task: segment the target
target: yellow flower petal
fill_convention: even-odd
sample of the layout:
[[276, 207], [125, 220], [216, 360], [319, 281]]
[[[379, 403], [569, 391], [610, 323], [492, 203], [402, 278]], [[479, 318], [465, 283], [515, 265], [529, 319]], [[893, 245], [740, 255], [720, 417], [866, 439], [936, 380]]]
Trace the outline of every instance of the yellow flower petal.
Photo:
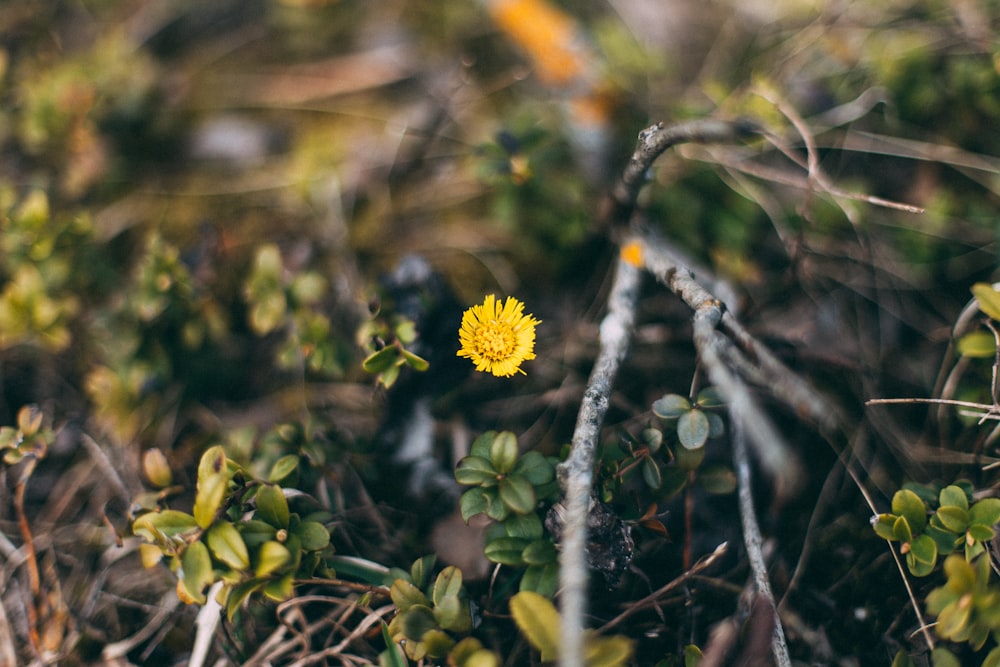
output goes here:
[[513, 297], [509, 297], [502, 303], [493, 295], [487, 295], [482, 305], [471, 306], [464, 314], [459, 332], [460, 349], [456, 355], [471, 359], [477, 371], [491, 373], [499, 377], [508, 377], [523, 371], [520, 367], [523, 362], [534, 358], [535, 326], [541, 322], [530, 315], [523, 315], [524, 304]]

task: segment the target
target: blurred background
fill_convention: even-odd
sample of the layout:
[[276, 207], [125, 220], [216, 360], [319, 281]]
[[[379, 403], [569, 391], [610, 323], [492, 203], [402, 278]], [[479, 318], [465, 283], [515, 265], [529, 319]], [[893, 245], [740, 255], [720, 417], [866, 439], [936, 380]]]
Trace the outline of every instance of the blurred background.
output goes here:
[[[27, 639], [32, 622], [59, 664], [186, 664], [197, 608], [174, 604], [174, 575], [142, 567], [128, 523], [135, 498], [150, 491], [140, 464], [144, 450], [161, 449], [189, 498], [200, 453], [215, 442], [248, 468], [263, 472], [289, 451], [309, 462], [302, 489], [324, 487], [338, 551], [398, 567], [438, 548], [430, 537], [452, 513], [454, 498], [446, 487], [402, 491], [397, 473], [413, 463], [392, 458], [416, 402], [424, 400], [434, 421], [428, 452], [446, 478], [464, 444], [485, 430], [513, 430], [523, 445], [556, 457], [569, 439], [591, 364], [616, 247], [596, 212], [646, 126], [696, 118], [755, 119], [768, 137], [732, 146], [684, 146], [659, 159], [640, 198], [642, 223], [670, 240], [702, 272], [725, 282], [742, 322], [850, 416], [856, 429], [838, 439], [876, 501], [886, 504], [901, 481], [970, 478], [978, 490], [993, 488], [989, 428], [928, 405], [864, 407], [871, 398], [945, 396], [990, 403], [991, 358], [957, 358], [948, 345], [973, 283], [995, 279], [1000, 198], [1000, 5], [992, 0], [780, 1], [594, 0], [588, 2], [343, 0], [27, 0], [0, 5], [0, 424], [13, 426], [23, 404], [38, 404], [56, 438], [25, 489], [24, 515], [32, 527], [49, 613], [30, 620], [21, 601], [31, 588], [15, 504], [17, 467], [2, 468], [0, 542], [5, 578], [0, 643], [17, 664], [44, 664]], [[812, 664], [889, 664], [896, 650], [921, 650], [911, 633], [917, 623], [890, 555], [867, 524], [871, 511], [837, 462], [837, 453], [795, 415], [779, 413], [783, 430], [809, 464], [802, 497], [789, 505], [772, 504], [765, 484], [760, 493], [779, 591], [787, 587], [792, 655]], [[685, 535], [680, 499], [664, 490], [653, 498], [669, 535], [638, 533], [635, 566], [621, 589], [595, 591], [595, 618], [604, 620], [682, 572], [684, 544], [700, 556], [728, 538], [732, 550], [724, 567], [635, 622], [638, 664], [655, 664], [706, 638], [713, 622], [731, 613], [747, 576], [732, 495], [699, 499], [692, 534]], [[687, 394], [699, 381], [686, 306], [651, 280], [643, 293], [635, 340], [608, 412], [608, 438], [642, 429], [663, 393]], [[455, 356], [461, 312], [490, 293], [517, 296], [540, 321], [535, 358], [512, 380], [486, 377]], [[406, 367], [388, 389], [361, 362], [397, 331], [400, 316], [416, 325], [409, 348], [432, 363], [424, 375]], [[213, 656], [237, 664], [258, 649], [267, 631], [237, 627]], [[638, 518], [649, 501], [622, 497], [622, 516]], [[357, 661], [377, 660], [381, 637]]]

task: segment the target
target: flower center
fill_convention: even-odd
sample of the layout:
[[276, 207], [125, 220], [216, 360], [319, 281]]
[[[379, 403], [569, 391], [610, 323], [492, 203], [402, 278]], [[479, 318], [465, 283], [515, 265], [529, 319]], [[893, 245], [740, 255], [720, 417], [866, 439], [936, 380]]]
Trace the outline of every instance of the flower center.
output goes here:
[[515, 348], [516, 341], [513, 329], [509, 325], [495, 321], [483, 323], [476, 331], [475, 338], [476, 349], [479, 354], [492, 360], [502, 359], [511, 355]]

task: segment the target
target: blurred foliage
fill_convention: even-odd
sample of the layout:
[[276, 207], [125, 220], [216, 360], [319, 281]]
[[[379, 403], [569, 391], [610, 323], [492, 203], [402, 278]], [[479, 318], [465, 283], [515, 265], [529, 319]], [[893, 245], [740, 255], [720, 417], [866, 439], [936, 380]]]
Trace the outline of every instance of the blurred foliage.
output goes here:
[[[271, 631], [331, 613], [304, 591], [345, 579], [391, 590], [399, 616], [347, 647], [365, 660], [397, 665], [421, 655], [470, 667], [552, 648], [552, 605], [556, 579], [555, 538], [544, 520], [558, 499], [553, 466], [573, 427], [571, 410], [593, 359], [595, 314], [612, 248], [596, 224], [605, 191], [632, 152], [637, 131], [653, 122], [695, 117], [754, 117], [769, 129], [766, 141], [742, 147], [686, 147], [659, 160], [642, 195], [643, 223], [661, 230], [695, 261], [734, 283], [742, 313], [802, 371], [852, 406], [874, 395], [932, 395], [938, 356], [972, 284], [978, 305], [947, 363], [945, 390], [982, 408], [920, 431], [926, 414], [858, 420], [879, 445], [862, 459], [892, 509], [877, 520], [876, 533], [901, 545], [931, 612], [944, 618], [950, 640], [977, 642], [997, 629], [980, 602], [995, 593], [986, 564], [993, 531], [995, 474], [969, 462], [997, 452], [978, 421], [994, 407], [997, 233], [1000, 73], [995, 1], [904, 0], [885, 3], [654, 3], [440, 2], [287, 0], [31, 2], [0, 4], [0, 413], [4, 503], [23, 501], [19, 523], [0, 519], [1, 549], [15, 576], [2, 595], [5, 610], [39, 602], [37, 624], [11, 613], [16, 662], [171, 664], [190, 651], [191, 608], [141, 638], [172, 585], [185, 601], [205, 602], [209, 585], [220, 582], [228, 619], [214, 657], [238, 663], [255, 654]], [[692, 554], [734, 537], [733, 472], [724, 461], [725, 430], [711, 393], [662, 394], [696, 365], [681, 314], [665, 298], [649, 296], [640, 312], [637, 341], [608, 417], [620, 435], [602, 439], [598, 494], [617, 524], [642, 527], [621, 587], [594, 593], [594, 617], [607, 618], [676, 577]], [[806, 623], [825, 627], [837, 655], [887, 655], [881, 644], [904, 645], [901, 599], [890, 595], [855, 493], [828, 500], [819, 490], [834, 463], [818, 455], [809, 498], [841, 512], [807, 534], [835, 564], [800, 581], [790, 600]], [[459, 319], [430, 326], [395, 307], [365, 303], [381, 277], [408, 253], [425, 257], [464, 305], [490, 292], [523, 294], [543, 319], [530, 375], [510, 382], [439, 373], [458, 345], [435, 334], [458, 329]], [[368, 483], [378, 476], [397, 486], [380, 426], [408, 416], [414, 399], [431, 393], [435, 452], [449, 449], [444, 432], [482, 432], [457, 464], [462, 519], [489, 518], [479, 555], [499, 568], [492, 583], [425, 561], [417, 574], [388, 569], [430, 551], [427, 524], [450, 510], [447, 499], [372, 499]], [[728, 614], [746, 572], [734, 564], [724, 585], [690, 584], [683, 601], [661, 600], [622, 637], [595, 638], [596, 664], [692, 664], [710, 625]], [[801, 545], [802, 505], [775, 509], [779, 543]], [[934, 463], [909, 452], [914, 442], [970, 457]], [[869, 194], [926, 208], [921, 216], [844, 195]], [[802, 661], [834, 662], [805, 639], [795, 648]], [[899, 479], [957, 479], [969, 484], [900, 487]], [[791, 569], [799, 552], [784, 551], [775, 569]], [[34, 526], [36, 552], [19, 567]], [[821, 171], [806, 175], [808, 145]], [[316, 651], [338, 642], [309, 636]], [[405, 655], [383, 645], [405, 638]], [[551, 621], [526, 627], [525, 614]], [[855, 624], [856, 609], [877, 620]]]

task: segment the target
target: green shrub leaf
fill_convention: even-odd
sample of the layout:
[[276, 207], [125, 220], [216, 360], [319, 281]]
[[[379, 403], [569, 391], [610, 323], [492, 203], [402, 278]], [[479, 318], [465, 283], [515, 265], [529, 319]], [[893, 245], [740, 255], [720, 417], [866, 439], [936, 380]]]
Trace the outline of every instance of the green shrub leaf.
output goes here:
[[256, 501], [257, 509], [256, 516], [267, 523], [277, 528], [288, 528], [290, 519], [290, 514], [287, 501], [280, 487], [269, 484], [262, 484], [256, 494]]
[[200, 460], [198, 470], [197, 491], [193, 511], [194, 518], [200, 528], [208, 528], [214, 520], [221, 506], [227, 490], [229, 475], [226, 464], [226, 458], [222, 446], [213, 446], [204, 453]]
[[559, 654], [559, 643], [560, 621], [559, 614], [551, 601], [542, 595], [529, 591], [522, 591], [513, 596], [510, 601], [510, 611], [521, 632], [540, 653], [541, 662], [555, 661]]
[[499, 483], [499, 496], [502, 502], [515, 513], [524, 514], [534, 511], [536, 502], [536, 496], [534, 488], [527, 480], [521, 477], [512, 476], [502, 479]]
[[916, 534], [922, 533], [927, 521], [927, 508], [921, 499], [912, 491], [906, 489], [902, 489], [894, 494], [892, 501], [892, 510], [894, 514], [905, 518], [911, 531]]
[[676, 394], [668, 394], [655, 401], [652, 405], [652, 412], [662, 419], [675, 419], [691, 410], [691, 406], [690, 402], [686, 397]]
[[506, 474], [512, 471], [517, 460], [518, 456], [518, 446], [516, 436], [511, 432], [505, 431], [498, 434], [494, 439], [490, 448], [490, 462], [494, 470], [502, 474]]
[[524, 564], [523, 555], [524, 550], [528, 544], [527, 540], [517, 538], [503, 537], [491, 540], [484, 546], [484, 554], [488, 560], [505, 565], [512, 566], [520, 566]]
[[702, 447], [708, 439], [710, 428], [709, 421], [704, 412], [700, 410], [694, 409], [683, 414], [679, 417], [677, 425], [677, 432], [679, 441], [685, 448], [693, 450]]
[[971, 290], [976, 300], [981, 311], [994, 320], [1000, 320], [1000, 293], [990, 283], [977, 283], [972, 286]]
[[235, 570], [242, 571], [248, 569], [250, 565], [250, 559], [246, 544], [236, 527], [228, 521], [219, 521], [208, 530], [206, 536], [206, 543], [214, 558]]
[[261, 577], [265, 577], [282, 567], [291, 560], [291, 554], [285, 546], [276, 541], [269, 541], [262, 544], [258, 553], [258, 560], [255, 572], [256, 576]]
[[179, 572], [180, 581], [186, 591], [195, 603], [202, 604], [206, 603], [205, 589], [211, 584], [214, 579], [211, 560], [208, 549], [202, 541], [197, 541], [188, 546], [181, 558], [182, 568]]
[[471, 455], [465, 457], [459, 461], [455, 471], [455, 477], [459, 484], [466, 485], [491, 485], [496, 484], [498, 476], [498, 472], [493, 466], [490, 461], [478, 456]]

